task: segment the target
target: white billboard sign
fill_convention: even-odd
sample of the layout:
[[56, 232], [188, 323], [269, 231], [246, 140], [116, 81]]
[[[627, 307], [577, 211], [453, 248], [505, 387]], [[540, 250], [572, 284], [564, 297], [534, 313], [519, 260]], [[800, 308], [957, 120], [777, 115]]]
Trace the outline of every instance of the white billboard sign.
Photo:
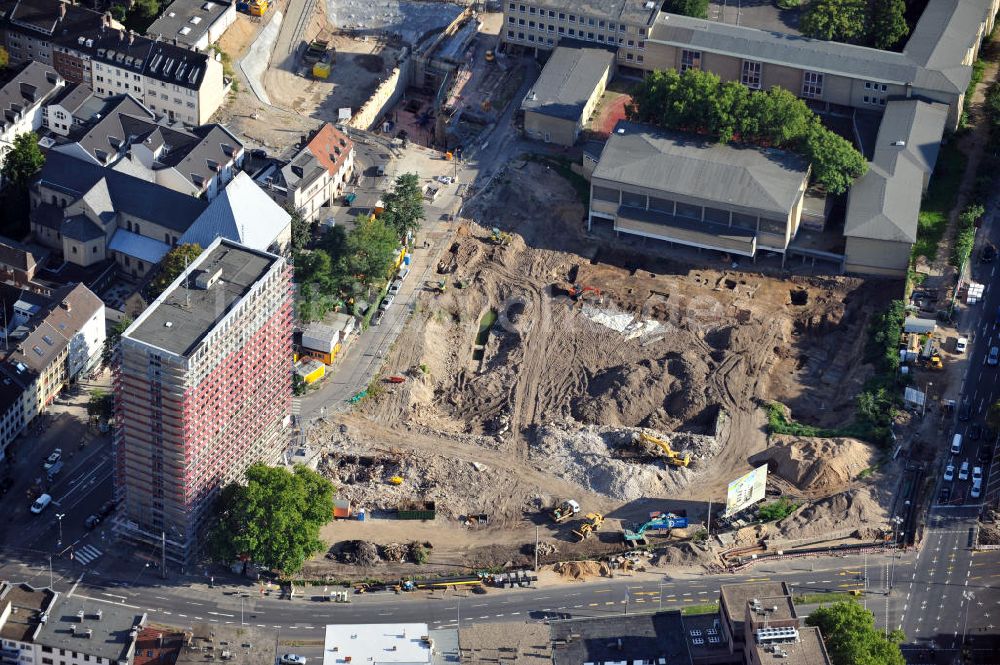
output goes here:
[[727, 490], [727, 497], [725, 514], [728, 516], [743, 510], [764, 498], [765, 494], [767, 474], [767, 464], [765, 464], [729, 483]]

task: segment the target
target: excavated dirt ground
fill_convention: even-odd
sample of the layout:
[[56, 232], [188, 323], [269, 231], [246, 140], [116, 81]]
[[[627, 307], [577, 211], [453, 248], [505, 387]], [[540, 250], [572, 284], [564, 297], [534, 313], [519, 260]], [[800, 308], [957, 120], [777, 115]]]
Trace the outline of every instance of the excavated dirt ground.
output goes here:
[[[620, 538], [615, 520], [643, 520], [650, 510], [687, 510], [694, 523], [705, 519], [705, 501], [723, 499], [727, 483], [750, 468], [749, 459], [768, 448], [762, 403], [773, 399], [788, 404], [796, 418], [823, 424], [849, 420], [854, 396], [870, 369], [860, 364], [868, 317], [885, 304], [891, 291], [884, 282], [841, 277], [787, 277], [719, 269], [719, 263], [690, 266], [660, 258], [649, 259], [601, 248], [585, 235], [584, 211], [574, 190], [552, 169], [531, 162], [508, 170], [501, 183], [466, 209], [476, 222], [465, 222], [437, 271], [449, 286], [440, 294], [430, 282], [410, 323], [399, 337], [385, 365], [385, 375], [408, 374], [407, 383], [389, 386], [348, 418], [348, 434], [341, 434], [334, 423], [314, 429], [311, 439], [335, 452], [325, 463], [343, 495], [378, 510], [413, 497], [437, 501], [439, 520], [411, 529], [422, 539], [437, 540], [433, 560], [490, 555], [500, 564], [530, 555], [536, 521], [561, 552], [592, 553], [613, 547]], [[836, 494], [831, 511], [859, 519], [845, 493], [860, 468], [838, 466], [810, 471], [808, 458], [836, 454], [837, 444], [802, 447], [785, 465], [805, 483], [803, 494], [818, 500]], [[611, 518], [598, 538], [575, 545], [568, 526], [553, 527], [538, 511], [563, 497], [576, 497], [586, 511], [600, 511]], [[658, 454], [631, 456], [629, 443], [640, 428], [671, 442], [674, 449], [692, 454], [690, 469], [670, 468]], [[327, 535], [336, 540], [362, 539], [374, 531], [357, 523], [338, 523]], [[380, 446], [391, 453], [359, 474], [354, 456]], [[565, 287], [573, 283], [597, 288], [581, 303], [569, 299]], [[471, 529], [461, 524], [464, 514], [489, 513], [489, 524]], [[489, 242], [491, 225], [513, 234], [505, 246]], [[663, 557], [694, 564], [708, 561], [704, 554]], [[481, 320], [493, 311], [497, 321], [481, 334]], [[386, 484], [393, 474], [405, 478], [399, 487]], [[802, 531], [791, 516], [786, 530]]]

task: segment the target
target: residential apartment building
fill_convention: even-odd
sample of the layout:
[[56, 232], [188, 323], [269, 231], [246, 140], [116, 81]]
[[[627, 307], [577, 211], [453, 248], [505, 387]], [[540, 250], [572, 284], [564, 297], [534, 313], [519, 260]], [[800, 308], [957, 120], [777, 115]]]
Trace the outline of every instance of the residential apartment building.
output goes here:
[[173, 0], [147, 30], [146, 35], [153, 39], [171, 41], [190, 49], [204, 51], [213, 43], [217, 41], [236, 19], [236, 3], [223, 0]]
[[126, 93], [132, 94], [159, 116], [193, 125], [204, 124], [221, 104], [226, 91], [221, 62], [216, 56], [190, 50], [175, 43], [151, 39], [128, 32], [108, 15], [57, 0], [8, 0], [0, 5], [0, 32], [13, 64], [35, 61], [53, 68], [69, 82], [86, 84], [100, 97]]
[[55, 610], [49, 612], [35, 638], [35, 665], [132, 665], [138, 633], [146, 623], [146, 615], [123, 606], [111, 604], [100, 605], [88, 599], [66, 598], [58, 602]]
[[272, 161], [255, 173], [253, 178], [268, 195], [281, 206], [295, 210], [308, 220], [317, 220], [322, 216], [321, 208], [328, 205], [330, 201], [342, 193], [353, 172], [355, 151], [353, 141], [330, 123], [324, 123], [305, 143], [299, 152], [288, 162]]
[[136, 320], [122, 336], [119, 362], [114, 373], [116, 425], [114, 443], [116, 495], [122, 500], [120, 527], [123, 537], [159, 546], [165, 538], [167, 557], [184, 563], [192, 556], [216, 495], [223, 485], [241, 479], [251, 463], [276, 461], [286, 443], [292, 393], [292, 301], [291, 266], [281, 257], [218, 238]]
[[37, 637], [42, 627], [58, 597], [57, 593], [47, 588], [35, 588], [27, 584], [14, 584], [7, 582], [0, 582], [0, 661], [7, 665], [38, 665], [35, 655]]
[[783, 253], [798, 231], [809, 173], [808, 163], [793, 153], [714, 143], [679, 133], [665, 131], [636, 123], [621, 121], [615, 128], [603, 150], [591, 178], [589, 229], [595, 219], [611, 220], [616, 231], [680, 244], [752, 257], [761, 249]]
[[222, 125], [210, 124], [186, 128], [180, 125], [169, 125], [144, 106], [132, 94], [122, 94], [106, 99], [102, 108], [88, 119], [89, 108], [83, 107], [82, 113], [71, 116], [73, 130], [65, 133], [65, 140], [58, 140], [51, 150], [68, 154], [84, 161], [108, 167], [182, 193], [211, 200], [234, 176], [243, 161], [245, 150], [243, 142]]
[[52, 67], [36, 62], [29, 62], [7, 83], [0, 90], [0, 148], [0, 166], [2, 166], [5, 156], [12, 148], [14, 140], [20, 135], [40, 129], [43, 124], [43, 110], [47, 101], [58, 93], [65, 86], [65, 81]]

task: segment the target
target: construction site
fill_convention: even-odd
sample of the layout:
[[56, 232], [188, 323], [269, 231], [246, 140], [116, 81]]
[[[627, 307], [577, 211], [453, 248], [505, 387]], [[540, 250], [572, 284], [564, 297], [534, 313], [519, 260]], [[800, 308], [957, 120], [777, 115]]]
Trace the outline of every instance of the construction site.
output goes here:
[[[896, 286], [885, 281], [736, 270], [730, 261], [692, 256], [690, 262], [651, 255], [585, 232], [584, 209], [574, 185], [548, 163], [517, 161], [468, 207], [454, 239], [365, 398], [349, 415], [316, 419], [309, 432], [309, 443], [322, 452], [318, 468], [337, 485], [339, 498], [365, 517], [331, 522], [322, 536], [334, 545], [328, 554], [307, 564], [306, 574], [335, 578], [398, 576], [531, 563], [537, 551], [541, 564], [612, 554], [612, 564], [648, 568], [663, 565], [720, 566], [720, 552], [740, 546], [794, 547], [798, 544], [871, 542], [889, 521], [892, 494], [901, 473], [879, 448], [855, 439], [808, 439], [768, 436], [765, 404], [780, 401], [802, 422], [835, 427], [853, 419], [854, 398], [873, 370], [863, 362], [869, 317], [886, 306]], [[798, 507], [787, 518], [768, 524], [728, 523], [705, 536], [709, 504], [718, 521], [728, 483], [765, 461], [769, 465], [768, 498], [786, 497]], [[559, 566], [568, 578], [604, 573], [608, 566]], [[428, 555], [423, 563], [406, 554], [417, 541]]]

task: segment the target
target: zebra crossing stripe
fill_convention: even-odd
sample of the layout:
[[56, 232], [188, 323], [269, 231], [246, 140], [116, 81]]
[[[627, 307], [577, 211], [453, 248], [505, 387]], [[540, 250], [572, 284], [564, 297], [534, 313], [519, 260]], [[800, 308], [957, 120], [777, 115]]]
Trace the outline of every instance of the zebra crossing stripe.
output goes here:
[[81, 563], [85, 565], [98, 558], [104, 553], [102, 551], [90, 545], [86, 545], [75, 552], [74, 558]]

